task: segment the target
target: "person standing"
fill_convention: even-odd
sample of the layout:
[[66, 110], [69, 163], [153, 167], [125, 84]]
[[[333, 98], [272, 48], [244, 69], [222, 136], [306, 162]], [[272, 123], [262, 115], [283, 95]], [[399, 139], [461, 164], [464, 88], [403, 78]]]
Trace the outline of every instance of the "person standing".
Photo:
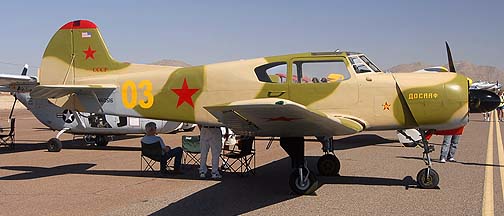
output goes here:
[[455, 154], [458, 146], [459, 141], [465, 127], [461, 127], [456, 129], [451, 130], [441, 131], [440, 132], [435, 134], [441, 134], [445, 135], [443, 141], [442, 147], [441, 149], [440, 162], [444, 164], [447, 160], [451, 162], [456, 162], [455, 158]]
[[499, 94], [500, 99], [500, 103], [498, 107], [497, 108], [498, 117], [499, 121], [504, 121], [504, 110], [503, 112], [504, 106], [504, 91], [501, 91]]
[[212, 179], [221, 179], [222, 177], [219, 171], [219, 160], [222, 148], [222, 133], [220, 127], [214, 126], [200, 126], [200, 135], [201, 157], [201, 161], [199, 170], [200, 178], [206, 178], [206, 174], [208, 170], [206, 163], [209, 150], [211, 150], [212, 169], [211, 174]]

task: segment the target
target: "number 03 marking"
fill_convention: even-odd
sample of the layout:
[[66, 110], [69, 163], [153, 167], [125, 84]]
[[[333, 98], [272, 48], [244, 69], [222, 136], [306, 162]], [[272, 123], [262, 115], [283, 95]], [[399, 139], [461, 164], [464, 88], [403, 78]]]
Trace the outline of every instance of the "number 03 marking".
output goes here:
[[[148, 80], [142, 80], [137, 86], [132, 80], [128, 80], [123, 83], [121, 88], [122, 98], [122, 102], [125, 108], [130, 109], [134, 107], [138, 104], [142, 108], [146, 109], [152, 107], [154, 101], [154, 97], [152, 93], [152, 83]], [[137, 88], [143, 90], [143, 96], [146, 97], [146, 100], [138, 100], [138, 95]]]

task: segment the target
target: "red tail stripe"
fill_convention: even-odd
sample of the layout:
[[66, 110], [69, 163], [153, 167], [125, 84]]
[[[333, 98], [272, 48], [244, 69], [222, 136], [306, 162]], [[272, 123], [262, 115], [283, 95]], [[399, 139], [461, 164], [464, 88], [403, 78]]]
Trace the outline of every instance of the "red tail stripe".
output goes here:
[[75, 20], [77, 21], [73, 21], [69, 22], [61, 27], [60, 30], [65, 29], [92, 29], [92, 28], [96, 29], [98, 27], [93, 22], [86, 20]]

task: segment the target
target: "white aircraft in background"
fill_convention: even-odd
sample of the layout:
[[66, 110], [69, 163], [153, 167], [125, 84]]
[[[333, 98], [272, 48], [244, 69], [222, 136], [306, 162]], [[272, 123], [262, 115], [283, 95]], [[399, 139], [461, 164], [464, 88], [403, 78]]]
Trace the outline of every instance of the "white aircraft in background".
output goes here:
[[171, 133], [179, 131], [193, 131], [196, 125], [187, 123], [131, 117], [82, 112], [62, 108], [53, 104], [48, 98], [31, 98], [29, 92], [33, 88], [38, 85], [37, 77], [26, 75], [28, 68], [26, 64], [21, 75], [0, 74], [0, 91], [9, 92], [15, 97], [15, 100], [10, 113], [9, 120], [12, 116], [15, 104], [18, 100], [44, 125], [53, 130], [59, 131], [56, 136], [48, 141], [48, 151], [53, 152], [59, 152], [62, 148], [62, 144], [59, 138], [63, 133], [68, 133], [76, 135], [83, 135], [85, 142], [99, 146], [106, 146], [109, 141], [109, 135], [144, 134], [144, 126], [149, 122], [154, 122], [157, 126], [158, 133]]
[[494, 82], [483, 81], [479, 80], [480, 81], [473, 82], [470, 87], [469, 89], [480, 89], [487, 90], [495, 92], [499, 92], [502, 87], [502, 83], [501, 85], [498, 81]]

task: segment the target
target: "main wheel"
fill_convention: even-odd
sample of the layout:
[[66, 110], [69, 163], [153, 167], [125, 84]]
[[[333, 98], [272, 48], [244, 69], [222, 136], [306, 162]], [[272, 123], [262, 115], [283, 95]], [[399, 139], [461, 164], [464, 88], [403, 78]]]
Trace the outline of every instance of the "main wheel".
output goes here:
[[320, 175], [325, 176], [337, 176], [339, 173], [340, 167], [341, 165], [339, 160], [335, 155], [331, 154], [327, 154], [320, 157], [317, 164], [317, 167]]
[[97, 146], [107, 146], [108, 142], [109, 142], [107, 136], [101, 135], [97, 135], [95, 139], [95, 142]]
[[51, 138], [48, 142], [47, 141], [48, 145], [47, 147], [49, 152], [60, 152], [62, 148], [62, 143], [59, 139], [55, 138]]
[[95, 142], [95, 137], [94, 139], [93, 135], [84, 135], [84, 138], [83, 138], [86, 143], [89, 144], [94, 144]]
[[417, 175], [417, 182], [418, 184], [421, 188], [430, 189], [437, 187], [437, 186], [439, 182], [439, 175], [434, 169], [430, 169], [429, 174], [428, 176], [427, 173], [428, 168], [423, 168], [425, 169], [420, 170]]
[[[295, 193], [299, 195], [306, 195], [313, 194], [318, 188], [318, 181], [315, 175], [311, 172], [305, 182], [302, 180], [299, 174], [299, 172], [296, 168], [291, 174], [289, 179], [289, 183], [291, 190]], [[302, 172], [305, 174], [308, 172]], [[307, 171], [306, 168], [305, 171]]]

